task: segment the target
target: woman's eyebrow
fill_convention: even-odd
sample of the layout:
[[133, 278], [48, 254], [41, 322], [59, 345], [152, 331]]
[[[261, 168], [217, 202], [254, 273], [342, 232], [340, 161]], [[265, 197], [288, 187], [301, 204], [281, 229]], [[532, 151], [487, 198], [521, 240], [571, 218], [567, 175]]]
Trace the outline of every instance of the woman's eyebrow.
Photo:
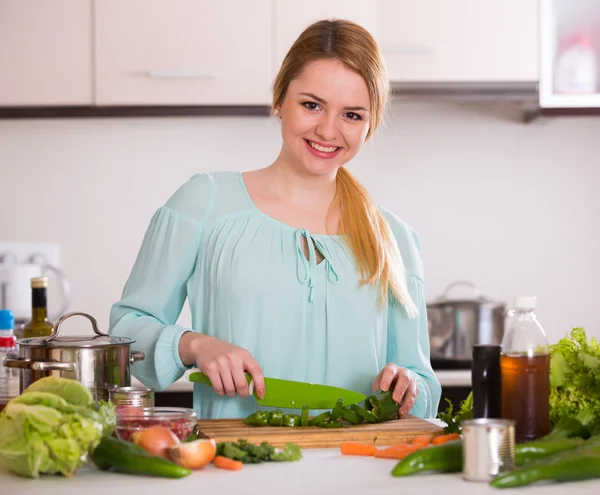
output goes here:
[[[303, 92], [298, 94], [309, 97], [322, 104], [325, 105], [327, 104], [326, 100], [312, 93], [305, 93]], [[367, 112], [369, 111], [365, 108], [360, 106], [348, 106], [343, 108], [345, 109], [343, 110], [354, 111], [362, 111]]]

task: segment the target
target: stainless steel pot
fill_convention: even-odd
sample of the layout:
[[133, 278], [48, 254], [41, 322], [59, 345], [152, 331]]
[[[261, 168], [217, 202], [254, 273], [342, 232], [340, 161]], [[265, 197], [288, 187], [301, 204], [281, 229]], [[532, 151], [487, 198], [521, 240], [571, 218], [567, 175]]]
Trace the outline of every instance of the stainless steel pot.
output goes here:
[[[436, 300], [427, 304], [428, 321], [430, 342], [430, 352], [432, 358], [448, 358], [460, 360], [471, 360], [473, 346], [477, 344], [500, 345], [505, 329], [506, 308], [504, 304], [493, 301], [481, 295], [479, 290], [473, 283], [465, 281], [456, 281], [447, 286], [443, 294]], [[471, 298], [450, 299], [449, 294], [450, 290], [460, 286], [468, 286], [472, 293]]]
[[[28, 338], [18, 340], [19, 352], [19, 359], [8, 359], [4, 361], [5, 366], [21, 370], [20, 388], [21, 392], [36, 380], [48, 376], [57, 376], [78, 380], [91, 391], [95, 399], [106, 399], [106, 390], [114, 386], [122, 387], [131, 385], [130, 365], [145, 358], [143, 353], [130, 349], [135, 340], [122, 337], [112, 337], [99, 331], [97, 321], [88, 313], [72, 312], [62, 316], [57, 322], [51, 335], [47, 337]], [[59, 336], [60, 327], [64, 321], [73, 316], [82, 316], [90, 320], [95, 336]]]

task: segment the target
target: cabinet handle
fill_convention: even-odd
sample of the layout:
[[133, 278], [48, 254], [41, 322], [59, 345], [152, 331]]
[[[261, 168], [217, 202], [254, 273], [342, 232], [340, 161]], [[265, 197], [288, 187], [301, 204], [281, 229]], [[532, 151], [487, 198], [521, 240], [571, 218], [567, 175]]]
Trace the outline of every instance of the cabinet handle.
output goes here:
[[216, 73], [197, 71], [177, 71], [159, 70], [154, 71], [147, 71], [147, 77], [153, 79], [212, 79], [217, 77]]
[[386, 45], [381, 48], [384, 53], [397, 54], [420, 54], [437, 55], [438, 51], [435, 47], [427, 45]]

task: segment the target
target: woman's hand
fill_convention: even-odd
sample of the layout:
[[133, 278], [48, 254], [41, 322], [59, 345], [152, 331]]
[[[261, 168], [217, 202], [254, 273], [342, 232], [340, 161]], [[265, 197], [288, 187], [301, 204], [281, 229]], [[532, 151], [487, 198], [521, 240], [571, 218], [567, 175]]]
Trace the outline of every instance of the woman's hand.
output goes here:
[[415, 403], [418, 393], [418, 388], [415, 375], [405, 368], [403, 368], [391, 363], [386, 365], [373, 381], [372, 386], [373, 393], [378, 390], [387, 391], [393, 388], [392, 397], [395, 402], [400, 404], [399, 417], [403, 417], [409, 413]]
[[234, 396], [238, 394], [242, 397], [247, 397], [249, 393], [249, 385], [245, 375], [246, 372], [250, 373], [256, 391], [259, 398], [264, 398], [265, 387], [263, 374], [259, 365], [247, 350], [213, 337], [195, 332], [185, 332], [179, 342], [178, 350], [183, 363], [187, 365], [195, 364], [210, 380], [215, 391], [220, 395]]

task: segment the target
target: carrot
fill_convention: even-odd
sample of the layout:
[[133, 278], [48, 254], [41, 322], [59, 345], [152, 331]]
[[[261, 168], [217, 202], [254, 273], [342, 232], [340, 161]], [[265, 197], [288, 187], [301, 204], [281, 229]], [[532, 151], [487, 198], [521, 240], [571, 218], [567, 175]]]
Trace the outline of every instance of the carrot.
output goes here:
[[403, 450], [407, 448], [412, 447], [410, 444], [406, 443], [401, 443], [403, 444], [396, 444], [388, 446], [387, 449], [398, 450]]
[[439, 445], [460, 438], [460, 435], [456, 433], [451, 433], [449, 434], [441, 435], [433, 438], [432, 442], [430, 442], [434, 445]]
[[340, 445], [340, 450], [342, 454], [347, 455], [355, 455], [372, 456], [376, 453], [378, 449], [375, 445], [371, 445], [359, 443], [351, 442], [345, 442]]
[[243, 462], [239, 461], [222, 456], [216, 456], [213, 460], [214, 466], [221, 469], [233, 470], [237, 471], [243, 469]]
[[411, 440], [411, 445], [416, 446], [424, 447], [429, 445], [430, 441], [429, 436], [425, 435], [419, 435], [415, 437]]
[[374, 456], [376, 458], [400, 459], [404, 459], [408, 455], [413, 452], [419, 449], [419, 447], [407, 445], [403, 448], [396, 446], [389, 447], [378, 451]]

